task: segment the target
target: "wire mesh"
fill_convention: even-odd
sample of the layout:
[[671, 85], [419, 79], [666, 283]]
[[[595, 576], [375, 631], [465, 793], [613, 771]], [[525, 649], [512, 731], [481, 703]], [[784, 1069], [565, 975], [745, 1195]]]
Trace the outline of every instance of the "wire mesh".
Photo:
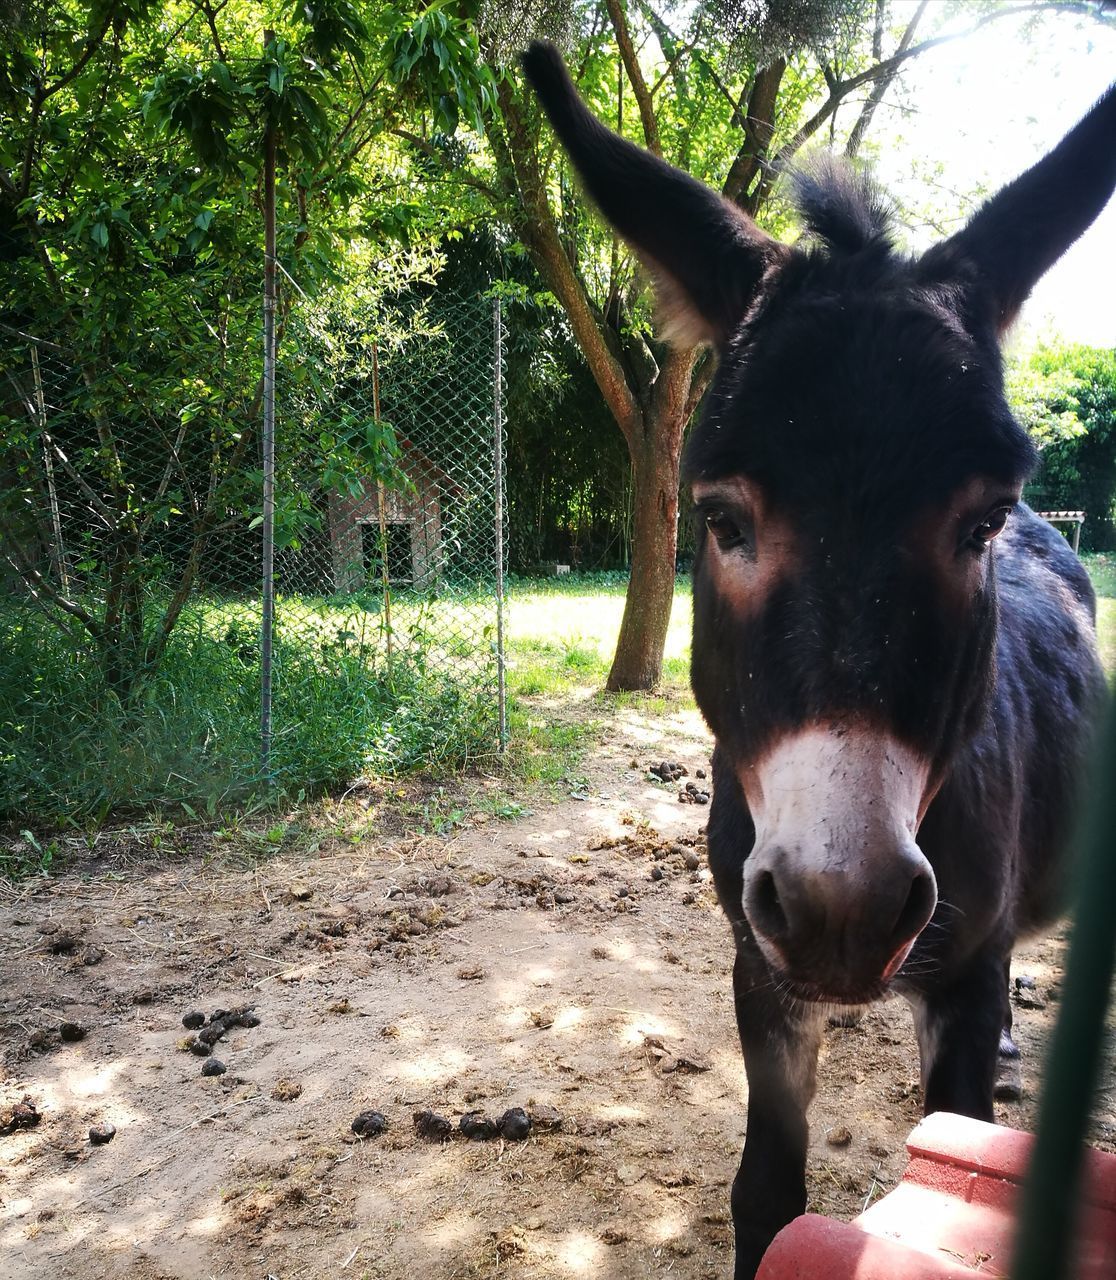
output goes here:
[[[0, 816], [96, 817], [122, 807], [172, 803], [215, 809], [260, 785], [261, 538], [259, 260], [227, 273], [213, 309], [189, 327], [189, 341], [128, 330], [71, 345], [13, 327], [0, 327]], [[360, 774], [460, 761], [496, 750], [499, 742], [497, 492], [503, 455], [492, 300], [454, 297], [424, 284], [345, 327], [305, 300], [284, 312], [277, 376], [276, 607], [272, 776], [289, 787], [334, 784]]]
[[284, 653], [313, 651], [325, 672], [364, 682], [361, 694], [389, 705], [367, 747], [367, 760], [375, 769], [389, 769], [493, 750], [502, 736], [499, 688], [503, 513], [500, 504], [503, 425], [499, 390], [502, 350], [494, 320], [500, 304], [488, 298], [421, 289], [411, 291], [341, 332], [318, 323], [309, 307], [298, 317], [286, 358], [302, 362], [302, 376], [280, 374], [277, 413], [276, 552], [276, 683], [274, 731], [279, 742], [299, 711], [284, 695]]

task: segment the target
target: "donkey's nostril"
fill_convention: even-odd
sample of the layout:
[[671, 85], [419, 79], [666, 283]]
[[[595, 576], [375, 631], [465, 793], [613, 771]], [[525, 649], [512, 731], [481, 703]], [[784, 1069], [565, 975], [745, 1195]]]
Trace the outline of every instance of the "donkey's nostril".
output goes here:
[[929, 921], [936, 905], [937, 891], [933, 877], [923, 873], [918, 873], [913, 877], [907, 897], [892, 927], [892, 940], [897, 943], [904, 943], [916, 937]]
[[774, 876], [770, 871], [763, 871], [756, 878], [749, 896], [749, 913], [755, 926], [769, 938], [776, 939], [786, 936], [788, 930], [788, 921], [780, 899]]

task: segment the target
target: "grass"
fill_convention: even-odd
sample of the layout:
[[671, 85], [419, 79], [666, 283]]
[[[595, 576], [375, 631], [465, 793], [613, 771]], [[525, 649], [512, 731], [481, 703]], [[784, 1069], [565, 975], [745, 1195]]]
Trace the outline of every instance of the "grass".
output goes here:
[[1097, 594], [1098, 641], [1102, 660], [1109, 677], [1110, 683], [1116, 684], [1116, 553], [1098, 553], [1082, 557]]
[[[509, 623], [510, 685], [523, 697], [562, 698], [577, 688], [602, 688], [607, 678], [620, 627], [625, 601], [626, 581], [613, 574], [572, 576], [541, 580], [522, 579], [512, 585]], [[688, 689], [692, 595], [688, 579], [678, 579], [664, 657], [663, 686], [676, 692]]]
[[[60, 823], [95, 826], [111, 813], [176, 808], [188, 816], [215, 819], [258, 798], [260, 788], [258, 667], [254, 646], [259, 614], [241, 601], [208, 599], [198, 603], [175, 632], [165, 665], [133, 704], [124, 708], [98, 685], [88, 652], [31, 612], [10, 606], [0, 611], [0, 815], [18, 830]], [[439, 600], [403, 599], [394, 606], [394, 668], [387, 678], [385, 632], [376, 601], [280, 599], [273, 765], [278, 799], [335, 787], [361, 775], [395, 776], [420, 767], [437, 778], [494, 757], [494, 671], [487, 597], [461, 590]], [[621, 619], [627, 582], [617, 574], [512, 581], [509, 588], [508, 667], [511, 749], [505, 772], [526, 783], [569, 784], [601, 721], [633, 702], [653, 716], [687, 699], [691, 600], [689, 581], [679, 580], [668, 636], [661, 695], [603, 695]], [[1095, 555], [1084, 558], [1097, 590], [1100, 645], [1109, 676], [1116, 674], [1116, 555]], [[25, 839], [0, 859], [0, 875], [48, 866], [52, 846]], [[460, 637], [448, 648], [436, 642], [448, 626]]]
[[[662, 698], [652, 694], [604, 694], [604, 690], [621, 624], [627, 584], [623, 576], [609, 573], [513, 580], [509, 589], [508, 662], [512, 769], [525, 781], [552, 784], [570, 782], [588, 742], [596, 735], [600, 722], [624, 707], [636, 704], [647, 714], [659, 714], [667, 708]], [[662, 692], [689, 700], [689, 667], [691, 596], [689, 579], [678, 579], [665, 651]]]
[[[258, 617], [237, 601], [204, 600], [180, 621], [160, 669], [126, 705], [104, 688], [90, 649], [28, 610], [9, 608], [0, 613], [0, 817], [16, 822], [99, 824], [111, 813], [176, 806], [190, 816], [213, 818], [260, 791]], [[274, 661], [272, 776], [277, 798], [328, 788], [364, 773], [397, 774], [418, 767], [451, 770], [493, 749], [495, 711], [490, 693], [494, 660], [478, 639], [464, 655], [451, 646], [435, 649], [424, 630], [438, 617], [427, 601], [401, 607], [390, 671], [385, 660], [383, 628], [367, 614], [288, 600], [280, 603]]]

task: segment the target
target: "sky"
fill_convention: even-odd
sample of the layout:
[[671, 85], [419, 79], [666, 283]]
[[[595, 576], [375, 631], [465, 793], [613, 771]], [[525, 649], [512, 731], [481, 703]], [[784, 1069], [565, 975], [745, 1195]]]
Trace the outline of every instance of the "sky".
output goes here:
[[[1019, 18], [1000, 19], [976, 35], [927, 52], [908, 65], [905, 92], [891, 94], [873, 124], [875, 170], [885, 186], [910, 210], [931, 210], [945, 229], [954, 229], [974, 206], [969, 194], [983, 186], [989, 194], [1028, 168], [1057, 142], [1116, 79], [1116, 28], [1064, 15], [1048, 15], [1029, 40], [1023, 37]], [[1116, 199], [1035, 289], [1016, 328], [1015, 342], [1021, 346], [1051, 335], [1092, 345], [1116, 347]], [[911, 247], [922, 247], [937, 237], [915, 215], [910, 234]], [[896, 17], [914, 12], [914, 0], [895, 0]], [[905, 100], [916, 109], [905, 113], [898, 104]]]

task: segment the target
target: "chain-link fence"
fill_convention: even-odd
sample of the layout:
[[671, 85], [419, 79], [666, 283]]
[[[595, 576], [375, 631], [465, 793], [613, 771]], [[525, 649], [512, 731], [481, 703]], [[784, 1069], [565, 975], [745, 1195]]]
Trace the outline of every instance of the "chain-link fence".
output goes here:
[[368, 748], [377, 767], [410, 766], [505, 742], [502, 645], [503, 511], [502, 321], [499, 301], [420, 288], [384, 307], [369, 325], [341, 333], [317, 327], [309, 307], [293, 327], [291, 350], [313, 367], [316, 377], [281, 378], [277, 396], [276, 485], [276, 736], [280, 741], [298, 707], [284, 700], [284, 652], [327, 652], [339, 673], [372, 672], [390, 693], [392, 714], [372, 716], [380, 728]]
[[[121, 330], [65, 337], [0, 327], [0, 816], [100, 817], [119, 807], [171, 803], [213, 811], [261, 784], [260, 723], [261, 533], [259, 259], [223, 272], [211, 313], [177, 333]], [[502, 740], [502, 429], [498, 303], [490, 299], [453, 297], [429, 285], [412, 285], [341, 323], [303, 299], [282, 312], [277, 379], [275, 540], [274, 741], [267, 778], [294, 789], [495, 752]]]

